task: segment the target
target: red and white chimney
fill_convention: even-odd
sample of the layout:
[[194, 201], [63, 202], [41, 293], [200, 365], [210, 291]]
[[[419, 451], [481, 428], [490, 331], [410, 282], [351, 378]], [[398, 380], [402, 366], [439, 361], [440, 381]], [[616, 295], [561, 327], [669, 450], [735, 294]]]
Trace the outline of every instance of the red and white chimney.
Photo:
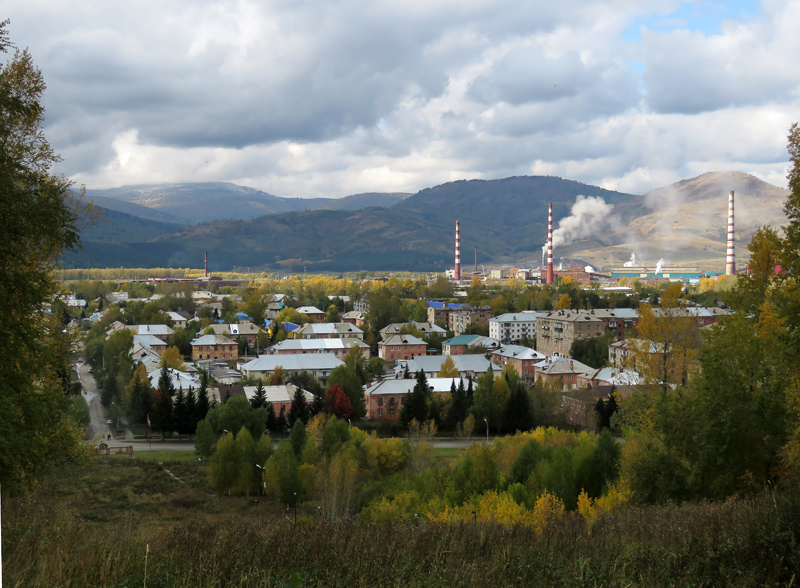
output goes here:
[[734, 191], [729, 191], [728, 214], [727, 239], [726, 270], [726, 275], [736, 275], [735, 260], [735, 245], [734, 222]]
[[455, 257], [454, 280], [460, 280], [461, 278], [460, 249], [460, 223], [457, 219], [456, 223], [455, 236]]
[[548, 206], [548, 225], [547, 248], [547, 266], [546, 283], [549, 285], [553, 284], [554, 279], [553, 270], [552, 236], [552, 202]]

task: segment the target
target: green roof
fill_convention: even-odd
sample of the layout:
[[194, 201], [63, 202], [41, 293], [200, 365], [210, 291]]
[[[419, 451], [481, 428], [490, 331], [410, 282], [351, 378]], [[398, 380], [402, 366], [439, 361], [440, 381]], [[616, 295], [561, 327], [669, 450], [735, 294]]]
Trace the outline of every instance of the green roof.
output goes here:
[[443, 341], [442, 345], [465, 345], [469, 346], [474, 342], [482, 336], [474, 334], [470, 334], [468, 335], [460, 335], [447, 340]]

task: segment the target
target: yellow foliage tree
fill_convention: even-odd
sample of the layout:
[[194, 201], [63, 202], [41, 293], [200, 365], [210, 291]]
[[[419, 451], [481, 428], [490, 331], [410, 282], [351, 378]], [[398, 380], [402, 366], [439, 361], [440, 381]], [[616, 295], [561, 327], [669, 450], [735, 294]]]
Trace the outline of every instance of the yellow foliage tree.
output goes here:
[[561, 295], [555, 306], [557, 310], [569, 309], [573, 308], [573, 302], [569, 294], [566, 293]]
[[161, 357], [160, 366], [176, 369], [181, 371], [185, 371], [186, 367], [183, 356], [181, 354], [179, 349], [175, 346], [171, 346], [164, 351]]
[[437, 375], [438, 377], [447, 378], [455, 378], [459, 377], [459, 372], [452, 357], [448, 355], [442, 363], [439, 371]]

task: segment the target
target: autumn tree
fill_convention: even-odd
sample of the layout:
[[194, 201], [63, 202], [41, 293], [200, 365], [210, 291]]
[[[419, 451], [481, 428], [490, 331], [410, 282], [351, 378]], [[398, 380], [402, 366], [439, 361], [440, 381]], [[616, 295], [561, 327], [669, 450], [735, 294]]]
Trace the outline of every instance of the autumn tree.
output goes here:
[[183, 357], [180, 351], [177, 347], [172, 346], [167, 348], [162, 354], [160, 364], [160, 366], [164, 366], [178, 370], [183, 371], [187, 368], [186, 367]]
[[[62, 252], [79, 246], [79, 200], [71, 193], [69, 179], [51, 174], [51, 167], [59, 160], [43, 134], [44, 110], [41, 99], [46, 85], [27, 50], [17, 50], [11, 60], [0, 68], [0, 227], [3, 235], [0, 251], [0, 328], [3, 334], [3, 360], [0, 364], [0, 384], [4, 407], [0, 414], [0, 486], [11, 490], [27, 486], [46, 468], [82, 451], [79, 441], [82, 433], [69, 419], [70, 401], [58, 372], [68, 360], [62, 353], [63, 348], [53, 343], [62, 336], [62, 327], [41, 311], [43, 303], [52, 301], [59, 288], [55, 274]], [[6, 30], [7, 21], [0, 25], [0, 51], [6, 52], [11, 45]]]
[[327, 398], [327, 412], [342, 419], [349, 419], [352, 413], [352, 405], [347, 395], [338, 384], [333, 384], [328, 389], [326, 394]]
[[439, 371], [436, 377], [451, 378], [459, 378], [459, 372], [452, 357], [448, 355], [442, 363]]

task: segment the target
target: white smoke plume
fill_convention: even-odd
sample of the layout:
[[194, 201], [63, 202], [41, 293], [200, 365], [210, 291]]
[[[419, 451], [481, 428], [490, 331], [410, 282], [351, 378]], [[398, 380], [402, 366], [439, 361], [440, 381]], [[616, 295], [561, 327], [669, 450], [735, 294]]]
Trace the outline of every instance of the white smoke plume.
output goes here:
[[662, 258], [657, 262], [655, 272], [657, 274], [661, 273], [662, 269], [662, 266], [667, 264], [670, 262], [669, 261], [663, 258]]
[[586, 265], [585, 268], [584, 267], [586, 273], [595, 273], [595, 269], [590, 265]]
[[606, 203], [602, 197], [589, 197], [578, 195], [575, 203], [572, 207], [570, 216], [560, 220], [558, 228], [553, 231], [553, 247], [570, 243], [576, 240], [589, 237], [596, 234], [613, 222], [612, 214], [613, 205]]
[[628, 261], [624, 262], [623, 267], [634, 267], [639, 266], [641, 262], [637, 260], [636, 255], [635, 253], [631, 253], [631, 257]]

